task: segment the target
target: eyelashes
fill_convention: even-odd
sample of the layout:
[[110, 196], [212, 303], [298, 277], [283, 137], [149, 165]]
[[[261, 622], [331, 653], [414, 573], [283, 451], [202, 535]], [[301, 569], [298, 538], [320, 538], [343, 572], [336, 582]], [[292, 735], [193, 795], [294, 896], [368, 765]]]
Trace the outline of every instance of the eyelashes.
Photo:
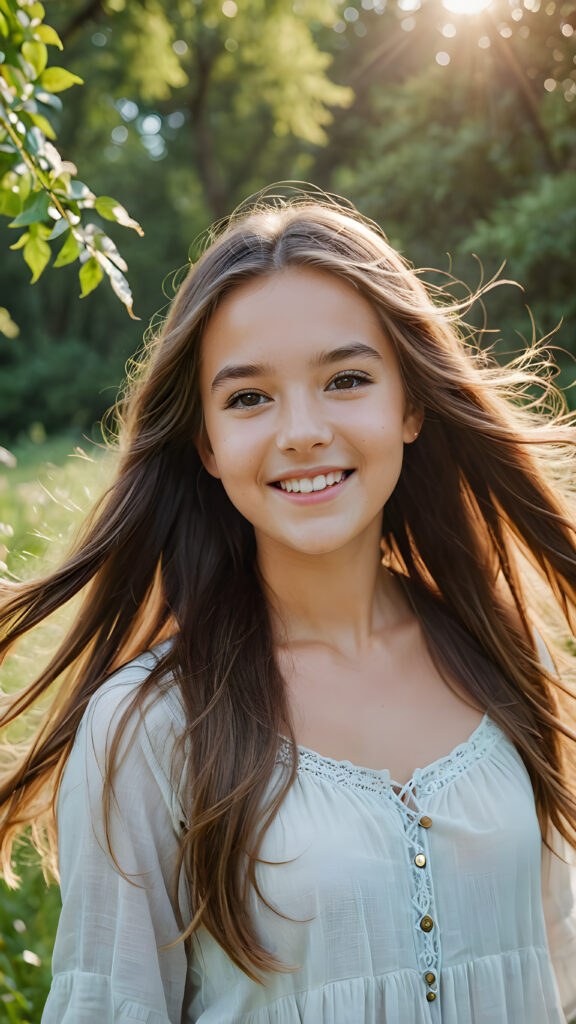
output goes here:
[[[335, 376], [329, 383], [326, 390], [331, 390], [330, 385], [335, 384], [334, 390], [354, 390], [361, 384], [372, 382], [372, 377], [367, 373], [360, 371], [342, 371]], [[346, 382], [353, 381], [353, 387], [346, 386]], [[338, 387], [339, 382], [344, 386]]]
[[225, 404], [225, 409], [234, 408], [239, 408], [252, 409], [263, 403], [259, 401], [253, 401], [253, 399], [259, 400], [260, 399], [268, 400], [265, 396], [258, 392], [252, 391], [246, 391], [242, 392], [237, 392], [228, 399]]
[[[371, 375], [363, 371], [342, 371], [335, 375], [328, 383], [325, 389], [327, 391], [337, 391], [344, 392], [356, 390], [363, 385], [374, 383]], [[251, 389], [247, 389], [233, 393], [227, 400], [224, 409], [253, 409], [269, 402], [270, 398], [261, 392]]]

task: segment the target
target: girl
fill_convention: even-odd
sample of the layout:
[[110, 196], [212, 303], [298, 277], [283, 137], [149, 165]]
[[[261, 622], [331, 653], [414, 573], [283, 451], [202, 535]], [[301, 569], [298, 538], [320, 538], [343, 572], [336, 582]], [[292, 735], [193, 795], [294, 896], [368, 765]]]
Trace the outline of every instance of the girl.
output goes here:
[[576, 594], [576, 542], [566, 477], [576, 436], [565, 415], [545, 419], [526, 389], [537, 380], [524, 358], [503, 370], [458, 332], [453, 309], [437, 301], [374, 226], [342, 205], [303, 196], [299, 202], [263, 202], [230, 222], [189, 272], [124, 408], [118, 472], [65, 565], [45, 580], [18, 585], [5, 599], [3, 649], [81, 591], [86, 595], [65, 641], [35, 683], [4, 700], [5, 725], [29, 708], [58, 680], [45, 723], [3, 772], [0, 796], [4, 872], [9, 879], [12, 840], [26, 826], [54, 852], [56, 813], [63, 908], [54, 951], [54, 977], [42, 1024], [298, 1024], [557, 1024], [576, 1012], [576, 919], [571, 867], [576, 839], [573, 698], [535, 632], [537, 577], [572, 631]]

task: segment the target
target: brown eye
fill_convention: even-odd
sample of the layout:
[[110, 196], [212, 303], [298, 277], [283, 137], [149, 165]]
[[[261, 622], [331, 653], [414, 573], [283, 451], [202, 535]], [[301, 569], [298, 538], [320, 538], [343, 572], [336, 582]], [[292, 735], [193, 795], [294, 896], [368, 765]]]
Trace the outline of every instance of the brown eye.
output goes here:
[[227, 403], [226, 407], [229, 408], [243, 409], [254, 408], [265, 402], [267, 397], [257, 392], [241, 392], [231, 397]]
[[362, 385], [371, 383], [372, 379], [369, 375], [357, 371], [353, 372], [344, 372], [333, 378], [328, 386], [328, 390], [353, 390]]

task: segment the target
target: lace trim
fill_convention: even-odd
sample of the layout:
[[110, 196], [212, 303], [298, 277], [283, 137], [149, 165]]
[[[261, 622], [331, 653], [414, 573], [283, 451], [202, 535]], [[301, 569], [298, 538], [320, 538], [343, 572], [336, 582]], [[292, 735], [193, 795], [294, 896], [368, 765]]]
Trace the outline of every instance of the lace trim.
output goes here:
[[[503, 734], [497, 725], [486, 714], [469, 739], [458, 746], [449, 754], [433, 762], [424, 768], [415, 770], [410, 780], [403, 786], [391, 779], [389, 769], [373, 769], [356, 765], [346, 760], [338, 761], [322, 755], [305, 747], [298, 746], [298, 772], [313, 775], [340, 786], [348, 786], [378, 794], [391, 793], [401, 799], [417, 790], [419, 798], [430, 796], [466, 772], [470, 766], [484, 757]], [[291, 760], [291, 747], [288, 738], [280, 736], [277, 759], [280, 764], [289, 765]]]

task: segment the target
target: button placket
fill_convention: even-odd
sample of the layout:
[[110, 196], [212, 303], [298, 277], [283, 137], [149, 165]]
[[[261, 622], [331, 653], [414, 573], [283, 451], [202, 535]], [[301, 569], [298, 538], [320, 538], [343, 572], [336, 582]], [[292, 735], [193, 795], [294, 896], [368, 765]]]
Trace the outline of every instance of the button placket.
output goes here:
[[414, 777], [396, 796], [403, 810], [402, 817], [405, 837], [409, 845], [411, 869], [414, 886], [414, 894], [412, 900], [414, 912], [415, 943], [423, 984], [423, 994], [428, 1003], [434, 1003], [439, 1007], [439, 997], [437, 981], [440, 973], [440, 946], [430, 866], [430, 848], [429, 839], [434, 826], [433, 817], [423, 812], [414, 790], [418, 780], [418, 772]]

